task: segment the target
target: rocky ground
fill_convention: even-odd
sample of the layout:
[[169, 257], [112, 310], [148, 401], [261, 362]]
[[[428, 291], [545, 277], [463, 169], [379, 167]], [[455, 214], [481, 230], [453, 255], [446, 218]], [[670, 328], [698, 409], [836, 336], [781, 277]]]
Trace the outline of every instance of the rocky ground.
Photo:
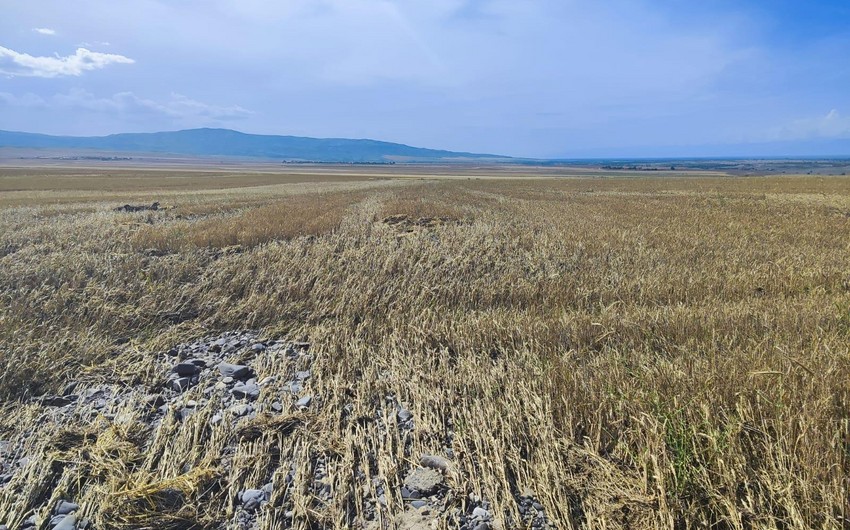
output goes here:
[[[155, 387], [70, 383], [60, 395], [41, 396], [28, 407], [38, 413], [36, 429], [0, 443], [0, 479], [6, 524], [0, 528], [74, 530], [117, 527], [132, 528], [319, 528], [333, 518], [344, 517], [346, 526], [374, 529], [391, 527], [417, 529], [445, 527], [480, 530], [499, 526], [486, 496], [453, 490], [459, 479], [454, 461], [452, 433], [449, 429], [441, 454], [412, 454], [410, 441], [418, 423], [413, 411], [388, 394], [371, 417], [353, 417], [353, 403], [328, 416], [369, 424], [404, 445], [393, 448], [408, 465], [396, 470], [401, 480], [391, 481], [378, 470], [376, 453], [363, 455], [366, 464], [340, 462], [338, 452], [295, 442], [287, 446], [288, 459], [280, 449], [257, 448], [263, 440], [287, 438], [299, 429], [322, 437], [321, 426], [316, 424], [330, 400], [315, 391], [315, 354], [308, 343], [269, 340], [252, 331], [235, 331], [178, 345], [156, 355], [159, 383]], [[552, 529], [544, 508], [530, 491], [516, 497], [517, 528]], [[285, 376], [259, 376], [270, 363], [286, 363]], [[205, 502], [224, 505], [220, 512], [188, 504]]]

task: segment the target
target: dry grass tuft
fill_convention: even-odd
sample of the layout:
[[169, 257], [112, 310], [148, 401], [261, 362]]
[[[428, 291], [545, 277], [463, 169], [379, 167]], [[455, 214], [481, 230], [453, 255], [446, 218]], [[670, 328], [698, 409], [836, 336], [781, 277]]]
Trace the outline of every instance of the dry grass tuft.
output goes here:
[[109, 503], [94, 522], [100, 527], [107, 528], [150, 530], [164, 529], [169, 530], [187, 530], [210, 527], [210, 521], [203, 508], [204, 496], [213, 486], [218, 476], [216, 469], [198, 469], [170, 479], [161, 480], [152, 475], [146, 476], [133, 476], [133, 483], [116, 489], [108, 493]]

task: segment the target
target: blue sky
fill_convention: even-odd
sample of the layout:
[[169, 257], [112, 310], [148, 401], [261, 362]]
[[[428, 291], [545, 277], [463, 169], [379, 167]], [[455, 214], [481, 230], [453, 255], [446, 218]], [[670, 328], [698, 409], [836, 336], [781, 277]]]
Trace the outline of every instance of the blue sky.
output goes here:
[[536, 157], [611, 156], [682, 156], [746, 152], [790, 155], [850, 147], [850, 1], [730, 0], [510, 0], [138, 0], [131, 2], [80, 0], [0, 1], [0, 129], [61, 134], [87, 135], [222, 126], [247, 132], [332, 137], [367, 137], [430, 147]]

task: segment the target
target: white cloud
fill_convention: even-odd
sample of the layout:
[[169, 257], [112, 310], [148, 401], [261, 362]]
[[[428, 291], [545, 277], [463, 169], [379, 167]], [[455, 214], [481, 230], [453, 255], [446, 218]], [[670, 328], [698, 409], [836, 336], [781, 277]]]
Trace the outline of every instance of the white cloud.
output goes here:
[[0, 73], [12, 76], [52, 78], [64, 76], [80, 76], [83, 72], [101, 69], [112, 64], [133, 64], [134, 60], [121, 55], [96, 52], [91, 51], [85, 48], [78, 48], [74, 55], [64, 56], [34, 56], [16, 51], [0, 46]]
[[40, 34], [44, 35], [48, 35], [51, 36], [56, 35], [56, 31], [54, 29], [48, 28], [33, 28], [32, 32], [33, 31]]
[[58, 94], [46, 99], [31, 93], [18, 96], [0, 91], [0, 104], [17, 107], [30, 108], [41, 108], [71, 110], [72, 109], [119, 115], [157, 115], [173, 119], [179, 122], [201, 122], [234, 120], [248, 117], [254, 113], [238, 105], [222, 106], [204, 103], [180, 94], [171, 94], [170, 98], [164, 101], [158, 101], [138, 96], [132, 92], [122, 92], [106, 98], [100, 98], [85, 90], [75, 89], [63, 94]]

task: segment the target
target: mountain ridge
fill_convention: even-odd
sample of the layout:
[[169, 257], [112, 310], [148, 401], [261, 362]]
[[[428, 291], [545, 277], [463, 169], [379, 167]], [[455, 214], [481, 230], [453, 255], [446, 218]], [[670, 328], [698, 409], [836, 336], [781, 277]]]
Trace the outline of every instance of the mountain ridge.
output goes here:
[[162, 153], [178, 155], [246, 157], [311, 162], [370, 162], [469, 160], [491, 159], [510, 160], [508, 156], [453, 151], [416, 147], [404, 144], [368, 139], [330, 138], [319, 138], [283, 135], [261, 135], [220, 128], [198, 128], [148, 133], [120, 133], [103, 136], [58, 136], [36, 133], [0, 130], [0, 147], [88, 149], [104, 151]]

